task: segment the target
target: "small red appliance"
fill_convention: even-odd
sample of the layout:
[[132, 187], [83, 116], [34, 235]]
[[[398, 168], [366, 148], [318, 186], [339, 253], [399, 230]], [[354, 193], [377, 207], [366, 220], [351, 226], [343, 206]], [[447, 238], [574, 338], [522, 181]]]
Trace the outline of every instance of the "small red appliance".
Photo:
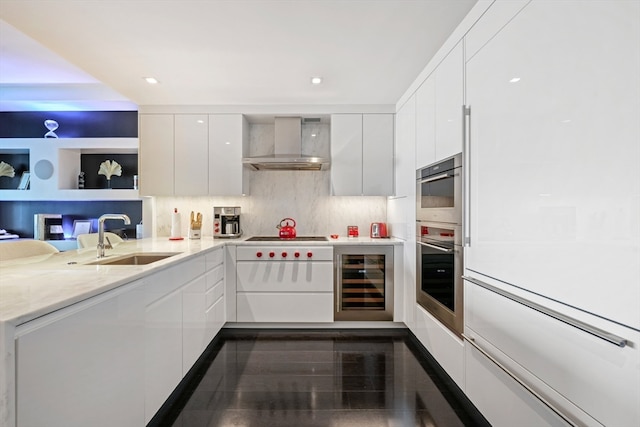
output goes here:
[[375, 223], [371, 223], [370, 233], [370, 237], [373, 238], [387, 238], [388, 236], [387, 227], [386, 223], [378, 222], [373, 222]]

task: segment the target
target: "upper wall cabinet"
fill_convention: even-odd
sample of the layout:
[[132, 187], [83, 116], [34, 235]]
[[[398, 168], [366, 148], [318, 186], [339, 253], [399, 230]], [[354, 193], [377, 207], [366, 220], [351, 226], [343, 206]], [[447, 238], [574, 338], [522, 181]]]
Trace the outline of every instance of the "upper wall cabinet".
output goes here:
[[435, 101], [435, 127], [435, 155], [436, 161], [452, 156], [462, 151], [463, 145], [463, 117], [464, 91], [464, 70], [463, 43], [459, 42], [456, 46], [439, 65], [436, 70]]
[[337, 196], [389, 196], [393, 194], [394, 170], [394, 114], [337, 114], [331, 116], [331, 181], [332, 195]]
[[433, 72], [422, 84], [416, 92], [415, 96], [416, 124], [416, 163], [414, 169], [420, 168], [435, 162], [436, 160], [436, 93], [436, 76]]
[[169, 196], [174, 194], [174, 116], [170, 114], [161, 114], [157, 115], [147, 114], [141, 114], [139, 118], [140, 133], [139, 131], [140, 145], [139, 163], [140, 175], [139, 187], [141, 195]]
[[240, 114], [140, 114], [140, 189], [142, 195], [153, 196], [223, 196], [248, 194], [248, 179], [245, 178], [241, 160], [248, 147], [248, 130], [246, 119]]
[[207, 115], [189, 114], [175, 115], [174, 121], [175, 125], [174, 142], [174, 191], [176, 195], [185, 196], [193, 196], [206, 195], [208, 191], [208, 174], [210, 169], [208, 160], [209, 144], [209, 128]]
[[240, 114], [217, 114], [209, 116], [209, 195], [216, 196], [232, 196], [249, 194], [249, 186], [248, 169], [242, 166], [242, 158], [248, 156], [248, 138], [249, 134], [248, 123], [245, 117]]
[[416, 93], [416, 168], [422, 167], [442, 159], [449, 157], [462, 151], [463, 133], [464, 73], [463, 43], [459, 42], [424, 82]]
[[408, 197], [414, 204], [416, 187], [416, 177], [415, 173], [416, 167], [415, 157], [416, 147], [416, 97], [412, 96], [398, 111], [396, 115], [396, 136], [397, 138], [395, 150], [395, 195], [399, 197]]

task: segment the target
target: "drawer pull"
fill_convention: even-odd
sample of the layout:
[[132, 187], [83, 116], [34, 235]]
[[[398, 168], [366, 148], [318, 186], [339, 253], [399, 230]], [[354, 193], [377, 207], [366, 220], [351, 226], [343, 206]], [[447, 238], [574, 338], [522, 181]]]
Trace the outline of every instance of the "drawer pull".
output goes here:
[[462, 276], [463, 279], [476, 285], [498, 294], [539, 312], [573, 327], [581, 330], [610, 343], [622, 348], [626, 346], [628, 342], [626, 339], [593, 326], [574, 318], [565, 315], [549, 308], [528, 300], [469, 276]]
[[505, 373], [552, 411], [560, 417], [570, 425], [576, 427], [581, 427], [586, 425], [579, 421], [570, 419], [558, 409], [513, 373], [506, 367], [498, 361], [486, 351], [484, 350], [476, 343], [474, 338], [463, 333], [462, 338], [478, 351]]

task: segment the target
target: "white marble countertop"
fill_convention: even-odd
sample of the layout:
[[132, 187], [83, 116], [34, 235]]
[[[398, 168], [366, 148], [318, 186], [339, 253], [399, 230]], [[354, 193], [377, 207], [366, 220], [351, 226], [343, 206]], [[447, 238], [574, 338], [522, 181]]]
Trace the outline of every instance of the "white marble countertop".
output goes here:
[[0, 322], [10, 322], [15, 326], [49, 313], [131, 282], [202, 252], [226, 244], [223, 240], [212, 239], [171, 241], [165, 238], [124, 241], [106, 251], [109, 258], [139, 252], [176, 252], [180, 254], [146, 265], [86, 265], [96, 260], [96, 250], [92, 248], [82, 249], [5, 261], [0, 263]]
[[167, 238], [132, 240], [119, 243], [107, 252], [109, 258], [139, 252], [179, 252], [179, 254], [147, 265], [86, 265], [96, 260], [96, 250], [91, 248], [5, 261], [0, 263], [0, 323], [7, 322], [16, 326], [57, 310], [100, 294], [136, 280], [200, 253], [222, 245], [295, 245], [299, 246], [320, 245], [395, 245], [402, 244], [402, 240], [392, 238], [374, 239], [367, 237], [352, 238], [342, 237], [325, 241], [308, 242], [292, 241], [264, 242], [246, 242], [247, 237], [238, 239], [215, 239], [210, 237], [196, 240], [171, 241]]

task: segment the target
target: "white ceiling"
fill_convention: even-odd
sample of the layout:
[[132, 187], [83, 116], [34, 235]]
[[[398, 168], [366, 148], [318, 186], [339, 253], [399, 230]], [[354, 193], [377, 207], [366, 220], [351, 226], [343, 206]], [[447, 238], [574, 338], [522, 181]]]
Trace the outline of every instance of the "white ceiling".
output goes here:
[[[82, 0], [0, 0], [0, 110], [65, 108], [85, 108], [92, 103], [110, 109], [120, 109], [130, 101], [135, 105], [394, 105], [477, 0]], [[323, 85], [311, 86], [310, 76], [324, 77]], [[161, 82], [151, 86], [142, 78], [152, 75]]]

